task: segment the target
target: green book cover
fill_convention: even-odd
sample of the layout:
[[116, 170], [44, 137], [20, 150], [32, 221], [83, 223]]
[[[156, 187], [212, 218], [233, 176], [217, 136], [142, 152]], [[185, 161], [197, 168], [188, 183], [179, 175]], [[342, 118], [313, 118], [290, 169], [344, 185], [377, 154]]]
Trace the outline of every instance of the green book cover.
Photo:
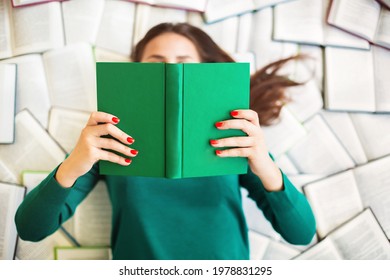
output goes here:
[[246, 135], [240, 130], [220, 130], [215, 128], [215, 122], [231, 119], [230, 112], [235, 109], [249, 109], [249, 63], [186, 63], [182, 64], [148, 63], [119, 63], [103, 62], [97, 64], [97, 88], [98, 110], [110, 113], [120, 118], [120, 122], [117, 126], [136, 140], [130, 147], [138, 150], [139, 154], [134, 158], [129, 166], [122, 166], [106, 161], [99, 161], [101, 174], [135, 176], [175, 178], [181, 178], [235, 174], [242, 174], [247, 172], [247, 158], [223, 158], [216, 156], [214, 147], [209, 144], [210, 140], [228, 137]]

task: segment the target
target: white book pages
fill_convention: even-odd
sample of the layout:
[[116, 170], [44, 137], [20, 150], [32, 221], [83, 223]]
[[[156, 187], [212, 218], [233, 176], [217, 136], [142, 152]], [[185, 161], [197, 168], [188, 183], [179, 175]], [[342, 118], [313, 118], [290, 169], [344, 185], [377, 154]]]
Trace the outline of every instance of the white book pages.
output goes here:
[[238, 17], [238, 31], [236, 45], [236, 52], [241, 53], [245, 53], [249, 51], [251, 37], [253, 36], [252, 33], [255, 32], [252, 28], [253, 14], [254, 13], [247, 13]]
[[153, 5], [160, 6], [168, 8], [173, 8], [184, 9], [194, 11], [198, 11], [202, 12], [205, 10], [206, 6], [207, 0], [195, 0], [197, 1], [189, 0], [129, 0], [132, 2], [140, 2], [138, 3]]
[[250, 74], [252, 74], [256, 71], [255, 58], [254, 54], [250, 52], [245, 52], [247, 53], [234, 53], [230, 54], [235, 61], [238, 62], [246, 62], [250, 64]]
[[390, 10], [382, 8], [381, 13], [374, 40], [374, 42], [378, 44], [387, 48], [390, 48]]
[[48, 115], [51, 104], [50, 100], [45, 71], [41, 55], [37, 54], [32, 54], [30, 55], [21, 56], [5, 60], [2, 62], [9, 63], [13, 63], [17, 64], [17, 82], [16, 105], [16, 112], [20, 112], [22, 110], [27, 108], [38, 120], [46, 129], [48, 122]]
[[54, 260], [54, 248], [60, 246], [72, 246], [74, 245], [69, 239], [61, 230], [57, 230], [56, 232], [42, 240], [38, 242], [33, 242], [22, 240], [20, 237], [18, 240], [16, 253], [16, 257], [21, 260]]
[[330, 238], [325, 238], [325, 239], [318, 243], [293, 259], [298, 260], [341, 260], [344, 258], [343, 257], [338, 250], [335, 245]]
[[368, 159], [366, 155], [365, 151], [356, 130], [349, 113], [345, 112], [338, 112], [322, 111], [321, 114], [324, 118], [327, 123], [351, 156], [355, 163], [359, 165], [367, 163]]
[[78, 207], [74, 216], [73, 222], [74, 224], [74, 237], [83, 246], [110, 246], [110, 241], [112, 222], [112, 208], [106, 185], [104, 181], [99, 181], [95, 187]]
[[348, 169], [355, 166], [355, 164], [350, 156], [320, 115], [317, 115], [305, 123], [304, 126], [307, 131], [307, 135], [292, 147], [287, 153], [287, 154], [299, 171], [306, 174], [329, 175]]
[[204, 31], [224, 50], [229, 53], [236, 53], [236, 48], [238, 37], [237, 39], [239, 24], [239, 17], [232, 17], [222, 21], [211, 24], [205, 24], [202, 17], [200, 13], [189, 12], [187, 16], [187, 21], [191, 24], [198, 27]]
[[269, 152], [276, 158], [286, 152], [302, 139], [306, 136], [307, 132], [303, 125], [294, 117], [288, 109], [284, 107], [281, 111], [280, 116], [280, 121], [274, 125], [268, 126], [263, 126], [262, 128], [264, 135], [265, 141], [267, 145]]
[[106, 1], [97, 36], [96, 43], [96, 47], [104, 49], [126, 56], [130, 56], [132, 47], [133, 31], [135, 19], [135, 4], [130, 2], [122, 1]]
[[381, 112], [390, 112], [390, 90], [389, 92], [390, 84], [390, 80], [388, 77], [388, 73], [390, 73], [390, 51], [380, 47], [372, 46], [373, 57], [375, 78], [375, 87], [376, 107], [376, 111]]
[[263, 259], [263, 257], [271, 240], [270, 238], [264, 235], [258, 233], [252, 230], [249, 230], [248, 233], [249, 242], [250, 256], [250, 260], [258, 260]]
[[48, 130], [50, 134], [64, 149], [68, 153], [70, 153], [76, 145], [81, 133], [87, 122], [89, 118], [90, 114], [87, 112], [74, 110], [63, 108], [56, 107], [52, 107], [50, 113]]
[[354, 173], [359, 191], [364, 207], [370, 207], [389, 239], [390, 237], [390, 172], [389, 174], [390, 166], [390, 156], [371, 162], [366, 165], [354, 169]]
[[312, 208], [316, 220], [318, 236], [322, 239], [330, 232], [363, 210], [363, 205], [356, 183], [353, 171], [347, 171], [321, 180], [316, 182], [310, 183], [304, 187], [304, 192]]
[[3, 182], [14, 184], [18, 184], [19, 181], [18, 176], [13, 173], [9, 167], [5, 163], [0, 160], [0, 180]]
[[12, 56], [12, 35], [10, 23], [10, 1], [5, 0], [1, 0], [0, 3], [0, 59], [6, 58]]
[[94, 55], [96, 62], [131, 62], [131, 60], [129, 56], [123, 55], [110, 51], [97, 47], [95, 47], [94, 50]]
[[375, 90], [373, 60], [372, 51], [357, 50], [337, 48], [331, 48], [327, 47], [325, 51], [325, 101], [327, 109], [338, 110], [361, 111], [376, 111]]
[[0, 129], [0, 144], [11, 144], [14, 140], [15, 123], [16, 91], [16, 75], [17, 73], [15, 64], [0, 64]]
[[26, 170], [41, 170], [43, 171], [52, 170], [62, 162], [65, 157], [65, 153], [47, 132], [31, 114], [26, 109], [16, 115], [16, 131], [14, 144], [10, 145], [0, 145], [0, 160], [18, 180], [19, 185], [21, 182], [22, 172]]
[[264, 254], [262, 259], [267, 260], [288, 260], [293, 258], [299, 254], [300, 252], [299, 250], [287, 244], [271, 240]]
[[332, 240], [342, 255], [343, 259], [354, 260], [390, 260], [390, 244], [378, 222], [370, 209], [366, 209], [366, 210], [333, 232], [331, 235]]
[[256, 36], [252, 36], [249, 45], [249, 50], [255, 54], [256, 60], [256, 65], [257, 69], [259, 69], [274, 61], [294, 55], [298, 54], [298, 45], [294, 43], [275, 42], [272, 39], [273, 17], [271, 8], [266, 8], [253, 13], [252, 28], [253, 32], [256, 32]]
[[366, 114], [360, 113], [362, 114], [350, 114], [350, 116], [362, 146], [369, 161], [382, 157], [386, 155], [390, 154], [390, 114]]
[[22, 176], [22, 185], [24, 185], [27, 189], [27, 193], [28, 193], [33, 189], [47, 177], [51, 171], [35, 171], [30, 170], [26, 171], [23, 171]]
[[182, 10], [173, 9], [169, 9], [151, 6], [145, 5], [137, 5], [136, 10], [135, 17], [135, 21], [133, 41], [133, 45], [135, 45], [142, 39], [149, 29], [153, 27], [158, 24], [166, 22], [185, 22], [187, 18], [186, 11]]
[[45, 51], [49, 49], [62, 47], [64, 44], [64, 33], [63, 29], [61, 5], [59, 2], [50, 2], [45, 4], [22, 7], [16, 9], [12, 9], [12, 23], [14, 34], [13, 38], [14, 40], [14, 54], [18, 55]]
[[44, 65], [48, 83], [51, 105], [61, 107], [78, 110], [82, 110], [90, 112], [95, 111], [97, 107], [96, 92], [96, 68], [92, 48], [89, 44], [83, 43], [68, 45], [65, 47], [49, 51], [43, 54]]
[[329, 23], [342, 29], [362, 37], [373, 42], [379, 18], [380, 12], [380, 5], [376, 1], [370, 0], [333, 0], [332, 4], [330, 8], [328, 20]]
[[303, 187], [308, 184], [322, 179], [326, 177], [327, 176], [322, 175], [308, 174], [294, 174], [288, 176], [289, 179], [298, 190], [303, 193]]
[[290, 175], [294, 175], [299, 174], [299, 172], [297, 168], [295, 167], [293, 163], [286, 154], [283, 154], [274, 159], [276, 164], [285, 174]]
[[239, 1], [231, 0], [208, 0], [204, 14], [205, 21], [208, 23], [219, 21], [227, 18], [232, 16], [239, 15], [252, 11], [255, 9], [254, 5], [253, 0], [243, 0]]
[[16, 249], [17, 233], [16, 226], [14, 222], [14, 217], [18, 207], [23, 200], [25, 193], [25, 187], [0, 182], [0, 260], [12, 260], [14, 257]]
[[82, 42], [86, 42], [94, 45], [96, 41], [98, 31], [102, 16], [105, 3], [105, 0], [96, 0], [92, 1], [88, 0], [79, 0], [75, 1], [66, 1], [62, 2], [62, 10], [65, 34], [66, 44], [70, 44]]
[[56, 260], [108, 260], [112, 259], [111, 253], [111, 249], [107, 247], [56, 247], [55, 250], [55, 254]]
[[247, 224], [249, 229], [262, 234], [270, 237], [276, 240], [281, 240], [282, 238], [279, 233], [274, 230], [271, 224], [265, 217], [263, 213], [257, 206], [255, 201], [248, 197], [248, 192], [245, 188], [241, 188], [242, 200], [243, 209]]

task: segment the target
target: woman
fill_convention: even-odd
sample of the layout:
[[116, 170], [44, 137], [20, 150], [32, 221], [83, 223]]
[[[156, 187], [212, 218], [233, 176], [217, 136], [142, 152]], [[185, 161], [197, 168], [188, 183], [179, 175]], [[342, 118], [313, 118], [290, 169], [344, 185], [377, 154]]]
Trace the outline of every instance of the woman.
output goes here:
[[[240, 187], [245, 187], [274, 228], [288, 241], [294, 244], [309, 244], [315, 232], [315, 221], [310, 207], [306, 199], [292, 184], [274, 163], [267, 150], [260, 124], [268, 124], [278, 116], [282, 104], [285, 100], [283, 87], [297, 84], [275, 74], [287, 60], [270, 65], [251, 78], [252, 105], [261, 104], [252, 108], [259, 110], [259, 116], [254, 110], [236, 110], [231, 112], [232, 120], [219, 120], [216, 129], [241, 129], [249, 136], [240, 138], [212, 139], [209, 144], [218, 147], [237, 147], [222, 150], [216, 154], [221, 157], [248, 157], [249, 168], [247, 174], [171, 180], [167, 179], [117, 176], [100, 176], [96, 162], [100, 160], [107, 160], [124, 166], [132, 164], [129, 157], [136, 157], [139, 152], [126, 146], [137, 140], [116, 127], [120, 117], [104, 112], [93, 112], [74, 150], [55, 170], [28, 195], [17, 211], [15, 219], [20, 238], [27, 240], [39, 241], [52, 233], [73, 214], [77, 206], [93, 188], [99, 178], [106, 181], [113, 208], [113, 220], [111, 244], [114, 259], [249, 259], [248, 231], [241, 205]], [[166, 23], [153, 27], [136, 46], [131, 59], [137, 62], [159, 62], [174, 63], [197, 62], [233, 62], [232, 58], [219, 48], [206, 33], [186, 23], [176, 24]], [[108, 133], [120, 141], [99, 137]], [[123, 157], [107, 150], [114, 150], [124, 155]]]

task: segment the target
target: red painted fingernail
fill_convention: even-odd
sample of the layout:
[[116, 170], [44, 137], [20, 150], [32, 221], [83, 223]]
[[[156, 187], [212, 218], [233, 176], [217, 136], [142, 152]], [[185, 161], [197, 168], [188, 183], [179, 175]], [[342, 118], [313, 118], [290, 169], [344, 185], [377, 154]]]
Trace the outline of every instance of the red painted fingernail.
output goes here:
[[133, 150], [130, 151], [131, 154], [136, 155], [138, 154], [138, 151], [133, 149]]
[[232, 110], [230, 114], [232, 114], [230, 115], [234, 117], [238, 115], [238, 111], [234, 111], [236, 110], [233, 111]]
[[128, 141], [131, 145], [134, 141], [134, 139], [132, 137], [128, 137], [127, 139], [127, 143]]
[[222, 153], [222, 151], [221, 150], [217, 150], [215, 151], [216, 155], [221, 155]]
[[131, 163], [131, 159], [126, 158], [125, 161], [127, 163]]
[[115, 117], [113, 117], [112, 120], [114, 123], [118, 123], [119, 122], [119, 118]]
[[216, 140], [210, 140], [210, 144], [213, 145], [219, 144], [218, 143], [218, 141]]
[[215, 125], [218, 129], [219, 128], [223, 126], [223, 123], [222, 122], [219, 122], [215, 123]]

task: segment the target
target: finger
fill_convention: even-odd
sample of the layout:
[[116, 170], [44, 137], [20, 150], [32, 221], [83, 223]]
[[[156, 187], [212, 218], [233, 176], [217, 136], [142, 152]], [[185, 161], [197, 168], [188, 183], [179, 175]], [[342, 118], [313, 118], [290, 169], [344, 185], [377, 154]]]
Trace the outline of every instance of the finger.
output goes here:
[[105, 138], [100, 138], [102, 137], [98, 138], [97, 137], [98, 141], [96, 147], [102, 148], [108, 150], [112, 150], [120, 153], [126, 156], [135, 157], [138, 153], [139, 152], [135, 149], [132, 149], [128, 147], [113, 139]]
[[217, 156], [222, 157], [249, 157], [251, 154], [252, 149], [250, 148], [232, 148], [234, 149], [216, 150], [215, 152]]
[[254, 111], [249, 109], [245, 109], [241, 110], [234, 110], [230, 113], [233, 118], [241, 119], [245, 119], [256, 125], [259, 125], [259, 120], [257, 112]]
[[113, 115], [108, 113], [102, 112], [96, 111], [98, 112], [92, 112], [87, 123], [87, 125], [91, 125], [91, 126], [100, 124], [101, 123], [107, 123], [116, 124], [120, 122], [119, 118]]
[[108, 123], [104, 124], [101, 124], [96, 126], [90, 127], [89, 128], [91, 132], [94, 136], [99, 137], [105, 135], [110, 135], [121, 142], [125, 144], [130, 144], [134, 143], [135, 140], [116, 126], [112, 124]]
[[132, 161], [131, 159], [120, 156], [114, 153], [109, 151], [101, 150], [101, 152], [99, 158], [102, 160], [108, 161], [119, 164], [125, 166], [129, 165]]
[[227, 120], [219, 122], [218, 122], [214, 125], [219, 129], [223, 130], [230, 129], [237, 129], [241, 130], [247, 134], [248, 135], [256, 135], [256, 134], [260, 128], [249, 121], [244, 119], [233, 119], [231, 120]]
[[253, 137], [243, 136], [245, 137], [232, 137], [219, 139], [215, 140], [215, 139], [210, 140], [210, 144], [214, 147], [251, 147], [255, 145], [257, 140]]

